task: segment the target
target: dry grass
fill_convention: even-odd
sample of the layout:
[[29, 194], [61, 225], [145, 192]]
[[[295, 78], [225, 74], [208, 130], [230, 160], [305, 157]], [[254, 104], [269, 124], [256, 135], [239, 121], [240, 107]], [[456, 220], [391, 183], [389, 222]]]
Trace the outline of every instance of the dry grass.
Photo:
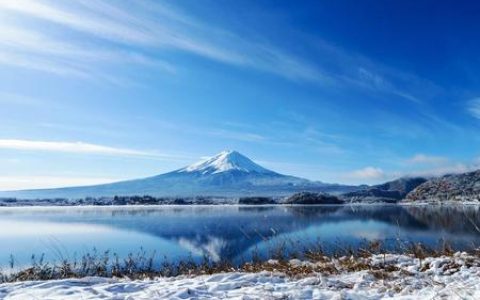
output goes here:
[[[318, 245], [306, 249], [294, 251], [286, 249], [289, 244], [283, 243], [269, 251], [269, 260], [262, 260], [257, 253], [253, 252], [250, 261], [235, 264], [230, 260], [212, 261], [208, 256], [199, 261], [191, 258], [175, 263], [170, 263], [165, 260], [162, 264], [158, 265], [155, 253], [148, 253], [142, 249], [137, 253], [130, 254], [123, 258], [114, 253], [108, 251], [101, 253], [95, 250], [73, 261], [61, 260], [56, 263], [46, 262], [43, 255], [39, 257], [32, 256], [31, 266], [17, 271], [11, 258], [10, 269], [0, 272], [0, 282], [8, 282], [73, 278], [80, 278], [90, 276], [125, 278], [134, 279], [146, 279], [160, 276], [199, 275], [236, 271], [247, 272], [260, 272], [264, 271], [281, 273], [293, 277], [307, 276], [315, 273], [334, 274], [367, 270], [377, 279], [386, 279], [394, 272], [400, 271], [405, 276], [412, 276], [407, 271], [399, 269], [392, 261], [388, 262], [385, 258], [388, 253], [404, 254], [418, 259], [420, 264], [420, 271], [426, 271], [431, 267], [422, 261], [427, 257], [450, 256], [454, 254], [453, 248], [442, 241], [437, 248], [430, 248], [418, 243], [401, 243], [401, 247], [388, 251], [381, 240], [366, 242], [357, 249], [346, 247], [339, 247], [327, 253]], [[465, 263], [472, 266], [480, 264], [480, 251], [470, 251], [471, 256]], [[452, 262], [443, 266], [444, 270], [451, 273], [458, 272], [460, 266]], [[372, 255], [384, 255], [383, 264], [372, 263]]]

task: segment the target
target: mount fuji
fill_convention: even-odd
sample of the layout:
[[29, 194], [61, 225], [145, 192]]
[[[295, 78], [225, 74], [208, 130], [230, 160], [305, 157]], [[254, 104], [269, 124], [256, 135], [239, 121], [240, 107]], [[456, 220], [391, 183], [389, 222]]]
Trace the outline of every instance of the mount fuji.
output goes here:
[[306, 191], [341, 193], [358, 189], [358, 187], [324, 183], [276, 173], [257, 164], [245, 156], [236, 151], [224, 151], [212, 157], [175, 171], [147, 178], [124, 181], [107, 184], [87, 186], [49, 189], [25, 190], [5, 192], [0, 193], [0, 197], [13, 197], [27, 199], [52, 198], [68, 198], [103, 197], [144, 195], [170, 197], [211, 196], [228, 197], [253, 195], [258, 196], [279, 196], [288, 195], [295, 192]]

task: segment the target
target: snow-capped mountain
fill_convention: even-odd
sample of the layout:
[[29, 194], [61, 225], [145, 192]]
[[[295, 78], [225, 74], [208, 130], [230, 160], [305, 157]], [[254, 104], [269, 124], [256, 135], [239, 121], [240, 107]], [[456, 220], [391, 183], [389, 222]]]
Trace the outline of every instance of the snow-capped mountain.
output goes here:
[[223, 151], [217, 155], [172, 172], [147, 178], [119, 182], [99, 185], [50, 189], [29, 190], [6, 192], [0, 193], [0, 197], [13, 197], [29, 199], [36, 198], [72, 198], [126, 196], [141, 195], [178, 197], [201, 196], [220, 196], [224, 197], [233, 196], [258, 195], [278, 196], [285, 195], [300, 191], [316, 191], [341, 192], [350, 191], [356, 187], [315, 182], [302, 178], [280, 174], [262, 167], [237, 151]]
[[181, 169], [176, 172], [187, 172], [185, 173], [199, 172], [203, 174], [215, 174], [234, 170], [249, 173], [255, 173], [270, 174], [275, 173], [260, 166], [238, 152], [229, 150], [230, 151], [224, 151], [212, 157]]

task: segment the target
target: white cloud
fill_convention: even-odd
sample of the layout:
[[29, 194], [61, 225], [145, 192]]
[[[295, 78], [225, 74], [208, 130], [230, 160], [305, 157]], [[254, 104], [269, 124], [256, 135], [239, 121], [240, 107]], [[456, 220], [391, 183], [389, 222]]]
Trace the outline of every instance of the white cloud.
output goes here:
[[[113, 2], [95, 1], [78, 1], [74, 3], [46, 1], [19, 0], [0, 2], [0, 11], [13, 12], [21, 18], [27, 17], [52, 23], [65, 30], [73, 30], [86, 34], [89, 39], [94, 38], [138, 48], [142, 47], [149, 50], [167, 48], [184, 51], [222, 62], [261, 70], [279, 75], [291, 79], [317, 80], [321, 77], [319, 71], [300, 59], [273, 47], [247, 40], [233, 33], [204, 24], [174, 10], [160, 2], [137, 2], [133, 5], [126, 3], [122, 7]], [[73, 59], [105, 55], [95, 47], [95, 43], [81, 46], [75, 45], [66, 37], [55, 40], [40, 32], [27, 31], [19, 28], [10, 28], [1, 23], [3, 43], [17, 49], [34, 51], [40, 54], [61, 55], [70, 54]], [[131, 50], [140, 62], [150, 59], [142, 55], [136, 50]], [[167, 69], [174, 69], [171, 65], [164, 62], [157, 63]], [[14, 32], [20, 33], [22, 38], [15, 38]], [[28, 68], [29, 63], [20, 65]], [[43, 43], [36, 43], [40, 38]]]
[[406, 161], [412, 164], [442, 164], [448, 162], [448, 158], [439, 156], [433, 156], [422, 154], [417, 154], [415, 155]]
[[10, 139], [0, 139], [0, 149], [20, 150], [27, 151], [38, 151], [61, 152], [66, 153], [89, 154], [115, 155], [120, 156], [135, 156], [157, 158], [162, 159], [170, 159], [179, 158], [176, 156], [160, 153], [124, 148], [119, 148], [102, 145], [80, 142], [63, 142], [41, 141]]
[[[480, 169], [480, 158], [473, 159], [472, 161], [465, 163], [457, 162], [453, 162], [443, 159], [433, 159], [427, 156], [425, 157], [419, 156], [416, 160], [421, 162], [424, 165], [424, 169], [412, 170], [401, 170], [385, 172], [381, 168], [371, 167], [372, 166], [342, 174], [339, 178], [341, 180], [346, 180], [352, 184], [375, 184], [404, 177], [436, 177], [448, 174], [455, 174], [475, 171]], [[426, 167], [427, 165], [431, 168]]]
[[369, 166], [362, 169], [352, 171], [347, 174], [347, 177], [354, 179], [363, 179], [368, 181], [373, 180], [381, 179], [385, 178], [385, 173], [381, 168], [371, 167], [373, 166]]
[[480, 119], [480, 98], [476, 98], [469, 101], [468, 104], [467, 108], [469, 113], [474, 117], [478, 119]]
[[76, 177], [54, 176], [0, 176], [0, 191], [5, 191], [29, 189], [33, 189], [54, 188], [72, 186], [80, 186], [100, 184], [109, 183], [121, 180], [120, 178], [109, 178], [87, 177]]
[[68, 64], [62, 64], [57, 62], [42, 58], [25, 56], [20, 54], [4, 50], [0, 52], [0, 64], [24, 68], [39, 71], [41, 71], [58, 75], [75, 77], [87, 79], [92, 77], [89, 74], [79, 68], [69, 66]]
[[[78, 72], [98, 76], [99, 70], [95, 65], [82, 63], [82, 59], [94, 59], [119, 64], [124, 61], [140, 64], [144, 63], [156, 65], [170, 72], [175, 71], [175, 66], [171, 63], [152, 58], [142, 54], [156, 52], [154, 57], [164, 54], [163, 50], [178, 50], [228, 64], [257, 70], [273, 74], [294, 81], [305, 81], [324, 84], [334, 84], [347, 85], [392, 95], [416, 102], [420, 100], [409, 91], [428, 90], [425, 95], [431, 95], [432, 85], [424, 80], [414, 76], [386, 68], [356, 53], [350, 52], [324, 41], [314, 42], [310, 39], [302, 42], [322, 57], [320, 63], [314, 63], [297, 54], [286, 51], [272, 44], [267, 37], [247, 38], [248, 35], [226, 30], [209, 22], [195, 19], [181, 10], [164, 1], [139, 1], [125, 2], [94, 0], [63, 1], [37, 0], [0, 1], [0, 13], [4, 13], [8, 18], [0, 18], [0, 39], [12, 49], [16, 51], [16, 59], [4, 59], [1, 63], [48, 71], [63, 75], [75, 75], [72, 68]], [[47, 22], [49, 26], [28, 27], [23, 20]], [[59, 71], [64, 62], [67, 68], [63, 73]], [[17, 20], [12, 27], [6, 19]], [[53, 28], [52, 32], [45, 32], [45, 28]], [[128, 53], [121, 51], [126, 45]], [[30, 51], [23, 55], [18, 51]], [[0, 54], [5, 50], [0, 47]], [[56, 61], [60, 57], [62, 61]]]
[[[153, 67], [158, 67], [170, 72], [174, 72], [174, 67], [167, 62], [156, 59], [152, 59], [140, 53], [130, 51], [129, 52], [116, 49], [96, 47], [90, 43], [83, 45], [78, 45], [48, 36], [44, 33], [11, 25], [3, 25], [0, 31], [0, 45], [4, 54], [9, 50], [16, 52], [17, 56], [24, 60], [33, 55], [38, 55], [33, 59], [40, 59], [42, 56], [45, 61], [45, 56], [53, 56], [59, 59], [64, 59], [61, 64], [65, 64], [67, 60], [70, 65], [75, 61], [89, 62], [96, 61], [115, 63], [131, 63]], [[75, 68], [81, 69], [80, 65], [76, 65]]]
[[[108, 75], [102, 66], [140, 65], [163, 70], [171, 73], [175, 72], [175, 68], [170, 64], [157, 58], [153, 59], [144, 55], [137, 50], [122, 50], [111, 45], [105, 45], [87, 37], [72, 39], [70, 33], [64, 30], [70, 25], [88, 30], [109, 30], [111, 25], [116, 28], [105, 19], [98, 18], [98, 22], [88, 22], [88, 18], [83, 21], [81, 13], [59, 9], [47, 1], [28, 1], [21, 0], [12, 2], [6, 1], [0, 2], [0, 15], [5, 14], [10, 18], [0, 18], [0, 64], [51, 73], [56, 75], [74, 77], [84, 79], [98, 79], [114, 84], [125, 85], [131, 82], [127, 79], [122, 79], [120, 75]], [[30, 21], [33, 17], [63, 26], [57, 27], [53, 30], [46, 30], [47, 26], [27, 26], [25, 21]], [[129, 28], [117, 28], [126, 34]], [[12, 10], [20, 15], [11, 14]], [[8, 21], [12, 18], [16, 21]], [[120, 36], [122, 32], [116, 32]]]
[[151, 39], [126, 25], [97, 17], [93, 17], [86, 15], [76, 14], [73, 12], [57, 7], [52, 3], [44, 1], [18, 0], [16, 1], [2, 1], [0, 6], [4, 9], [25, 14], [37, 18], [46, 20], [50, 22], [59, 24], [81, 31], [97, 34], [106, 38], [124, 40], [135, 42], [140, 42], [144, 43]]
[[469, 172], [474, 171], [480, 168], [480, 164], [474, 162], [470, 164], [457, 163], [443, 166], [435, 168], [423, 170], [418, 171], [409, 173], [410, 176], [418, 176], [431, 177], [442, 176], [448, 174], [455, 174]]

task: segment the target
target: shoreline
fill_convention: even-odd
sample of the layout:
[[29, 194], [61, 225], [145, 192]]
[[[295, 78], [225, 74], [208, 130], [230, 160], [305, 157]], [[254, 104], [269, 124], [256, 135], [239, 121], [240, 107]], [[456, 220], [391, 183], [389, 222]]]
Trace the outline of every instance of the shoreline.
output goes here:
[[416, 258], [410, 255], [378, 254], [365, 258], [342, 257], [330, 260], [304, 261], [294, 259], [284, 262], [269, 260], [263, 264], [263, 268], [253, 272], [237, 271], [198, 275], [182, 275], [174, 277], [160, 277], [131, 280], [126, 277], [120, 278], [85, 277], [84, 278], [36, 281], [26, 281], [0, 284], [0, 299], [22, 299], [29, 297], [56, 299], [177, 299], [228, 298], [243, 299], [307, 299], [316, 298], [361, 299], [365, 298], [372, 299], [431, 299], [435, 297], [453, 299], [478, 299], [480, 295], [480, 257], [462, 252], [458, 252], [448, 256]]
[[41, 209], [45, 208], [52, 209], [78, 208], [93, 209], [97, 208], [126, 209], [130, 208], [134, 209], [147, 208], [164, 208], [168, 207], [177, 208], [202, 207], [240, 207], [244, 208], [267, 207], [340, 207], [373, 206], [398, 206], [402, 207], [421, 206], [432, 206], [436, 207], [441, 206], [480, 206], [480, 202], [463, 202], [450, 201], [446, 202], [423, 202], [407, 203], [409, 202], [401, 203], [354, 203], [332, 204], [285, 204], [281, 203], [275, 204], [241, 204], [235, 203], [229, 204], [225, 203], [213, 204], [212, 203], [206, 204], [141, 204], [115, 205], [36, 205], [22, 205], [0, 206], [0, 210], [18, 209], [22, 208], [37, 209]]

